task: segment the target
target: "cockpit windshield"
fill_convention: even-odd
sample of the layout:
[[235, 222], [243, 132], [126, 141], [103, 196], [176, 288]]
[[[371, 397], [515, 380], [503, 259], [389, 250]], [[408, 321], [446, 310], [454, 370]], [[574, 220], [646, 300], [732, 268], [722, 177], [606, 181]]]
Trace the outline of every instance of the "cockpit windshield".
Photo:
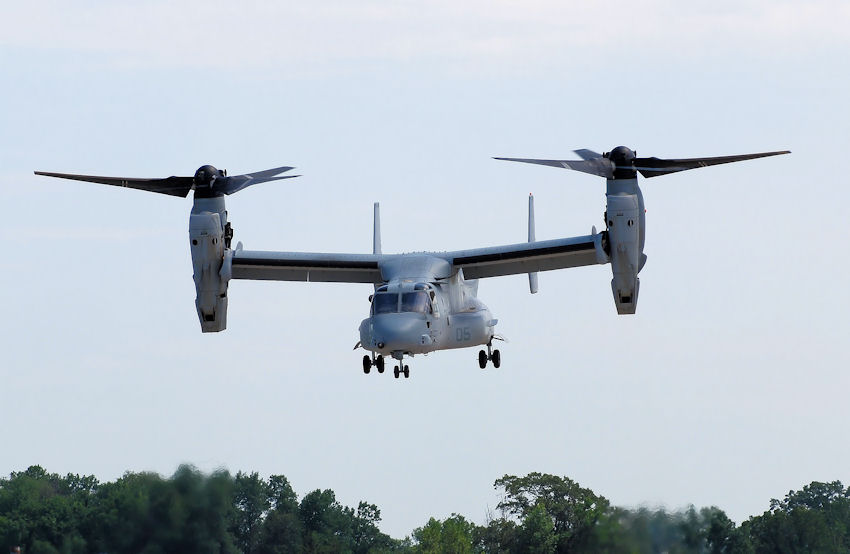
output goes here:
[[398, 306], [398, 293], [393, 293], [379, 292], [374, 295], [372, 306], [372, 314], [374, 315], [388, 313], [393, 313], [397, 312]]
[[429, 313], [431, 309], [429, 294], [425, 291], [416, 291], [414, 292], [406, 292], [401, 295], [401, 311], [406, 312]]

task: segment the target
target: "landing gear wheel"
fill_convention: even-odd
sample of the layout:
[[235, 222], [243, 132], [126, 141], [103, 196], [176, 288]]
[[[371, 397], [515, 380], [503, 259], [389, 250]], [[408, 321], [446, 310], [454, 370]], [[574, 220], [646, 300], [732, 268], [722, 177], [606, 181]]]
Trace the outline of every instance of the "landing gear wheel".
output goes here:
[[363, 370], [365, 374], [369, 374], [372, 363], [371, 359], [368, 355], [364, 355], [363, 360]]
[[397, 380], [399, 378], [400, 372], [399, 368], [400, 367], [396, 366], [394, 368], [394, 376]]
[[382, 355], [379, 355], [376, 359], [374, 363], [379, 373], [383, 373], [385, 369], [384, 359]]
[[492, 352], [492, 356], [491, 358], [494, 368], [499, 368], [501, 360], [500, 359], [500, 351], [497, 349]]
[[408, 365], [404, 365], [403, 373], [405, 378], [409, 378], [409, 367]]
[[485, 369], [487, 364], [488, 359], [487, 358], [487, 354], [484, 350], [480, 350], [478, 356], [479, 366], [481, 369]]

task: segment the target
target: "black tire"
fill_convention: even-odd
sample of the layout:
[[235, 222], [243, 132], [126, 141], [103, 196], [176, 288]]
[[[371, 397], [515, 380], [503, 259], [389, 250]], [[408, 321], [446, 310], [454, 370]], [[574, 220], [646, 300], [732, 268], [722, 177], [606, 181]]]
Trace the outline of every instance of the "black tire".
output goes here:
[[364, 355], [363, 360], [363, 370], [365, 374], [369, 374], [372, 363], [370, 358], [368, 355]]
[[383, 373], [385, 369], [384, 359], [382, 355], [379, 355], [376, 360], [375, 364], [379, 373]]
[[409, 378], [409, 366], [405, 365], [403, 370], [404, 376], [405, 378]]
[[400, 374], [399, 368], [400, 367], [396, 366], [394, 368], [394, 376], [397, 380], [398, 379]]
[[480, 349], [478, 357], [479, 365], [481, 369], [485, 369], [487, 364], [487, 355], [485, 351]]
[[494, 368], [499, 368], [501, 363], [500, 356], [500, 351], [497, 349], [492, 352], [492, 361]]

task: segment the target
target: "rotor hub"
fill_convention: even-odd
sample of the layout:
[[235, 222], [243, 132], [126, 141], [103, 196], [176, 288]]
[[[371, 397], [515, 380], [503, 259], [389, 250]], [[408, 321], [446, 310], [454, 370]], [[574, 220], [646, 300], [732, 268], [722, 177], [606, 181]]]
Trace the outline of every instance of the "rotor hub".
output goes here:
[[203, 165], [195, 173], [193, 180], [194, 188], [196, 190], [209, 189], [213, 188], [215, 181], [218, 177], [223, 176], [223, 172], [210, 165]]
[[609, 159], [618, 165], [631, 165], [636, 156], [634, 152], [630, 148], [623, 146], [618, 146], [608, 153]]
[[634, 169], [634, 162], [636, 158], [636, 153], [626, 146], [618, 146], [607, 154], [608, 159], [614, 164], [613, 179], [627, 179], [636, 178], [636, 172]]

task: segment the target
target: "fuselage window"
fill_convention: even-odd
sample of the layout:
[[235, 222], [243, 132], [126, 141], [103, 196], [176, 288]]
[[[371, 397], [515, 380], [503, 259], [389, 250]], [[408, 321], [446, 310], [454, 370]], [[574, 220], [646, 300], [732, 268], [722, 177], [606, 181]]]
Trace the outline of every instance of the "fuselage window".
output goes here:
[[431, 309], [430, 299], [428, 293], [424, 291], [403, 293], [401, 299], [401, 312], [408, 312], [429, 313]]
[[372, 311], [373, 315], [388, 313], [394, 313], [398, 311], [398, 294], [394, 293], [376, 293], [373, 298]]

